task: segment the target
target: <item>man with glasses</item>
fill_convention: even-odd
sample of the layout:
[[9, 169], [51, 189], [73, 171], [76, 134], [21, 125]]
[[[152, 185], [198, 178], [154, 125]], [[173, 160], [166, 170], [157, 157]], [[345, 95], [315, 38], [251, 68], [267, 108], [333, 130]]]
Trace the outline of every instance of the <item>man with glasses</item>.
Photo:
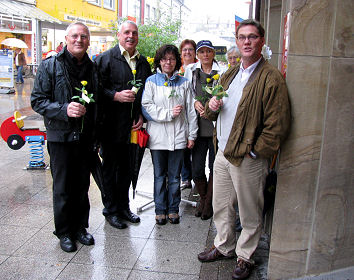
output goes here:
[[[98, 73], [93, 63], [89, 58], [86, 52], [90, 43], [90, 33], [88, 27], [82, 23], [77, 22], [69, 25], [66, 31], [66, 45], [60, 53], [45, 60], [39, 66], [31, 96], [31, 103], [33, 110], [44, 116], [47, 136], [47, 143], [53, 180], [53, 205], [55, 229], [54, 233], [60, 240], [60, 248], [67, 252], [77, 251], [75, 240], [85, 245], [94, 245], [94, 237], [87, 232], [90, 206], [88, 195], [88, 191], [90, 184], [90, 163], [94, 150], [96, 117], [97, 113], [97, 97], [99, 93]], [[93, 94], [93, 98], [96, 102], [92, 102], [81, 90], [84, 86], [87, 93]], [[72, 100], [74, 96], [86, 99], [86, 105]]]
[[[222, 76], [220, 83], [229, 95], [219, 100], [214, 97], [206, 104], [205, 110], [209, 119], [216, 121], [216, 134], [218, 149], [214, 164], [214, 194], [213, 198], [214, 214], [214, 220], [217, 231], [213, 247], [199, 254], [198, 259], [202, 262], [210, 262], [227, 258], [233, 258], [237, 254], [237, 263], [232, 276], [233, 279], [244, 279], [248, 277], [255, 262], [251, 258], [257, 246], [262, 230], [262, 214], [264, 202], [263, 191], [269, 163], [268, 161], [277, 151], [289, 132], [291, 115], [287, 87], [284, 79], [277, 69], [266, 62], [261, 53], [264, 42], [264, 30], [259, 22], [250, 19], [241, 22], [236, 32], [237, 44], [241, 54], [241, 65], [231, 68]], [[236, 214], [235, 207], [238, 203], [241, 222], [243, 229], [237, 241], [236, 240], [235, 224]]]
[[[150, 66], [145, 57], [139, 54], [136, 48], [138, 41], [138, 26], [132, 21], [124, 21], [120, 27], [118, 33], [119, 44], [113, 48], [99, 55], [95, 61], [97, 63], [101, 76], [104, 89], [104, 97], [103, 104], [104, 112], [100, 142], [101, 142], [100, 150], [103, 161], [104, 189], [104, 195], [102, 195], [102, 200], [104, 205], [103, 214], [110, 225], [119, 229], [127, 228], [126, 220], [132, 223], [140, 223], [140, 218], [130, 210], [129, 203], [129, 190], [131, 179], [131, 172], [129, 164], [130, 159], [129, 146], [131, 129], [136, 130], [141, 129], [143, 122], [143, 118], [141, 112], [141, 99], [143, 88], [147, 77], [151, 75], [151, 71]], [[130, 82], [134, 80], [140, 80], [142, 85], [137, 92], [133, 91]]]

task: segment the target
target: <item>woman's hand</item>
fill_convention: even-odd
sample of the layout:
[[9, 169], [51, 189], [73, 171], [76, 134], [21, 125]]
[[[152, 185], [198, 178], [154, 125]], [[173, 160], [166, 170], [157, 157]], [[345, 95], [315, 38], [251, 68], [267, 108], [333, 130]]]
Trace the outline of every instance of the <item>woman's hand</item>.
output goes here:
[[195, 101], [194, 106], [197, 111], [200, 115], [201, 117], [206, 118], [205, 114], [205, 110], [203, 109], [205, 109], [203, 105], [200, 101]]
[[183, 110], [183, 106], [182, 105], [178, 105], [174, 107], [173, 110], [173, 114], [172, 112], [173, 118], [174, 118], [180, 115], [181, 111]]
[[188, 140], [187, 147], [188, 149], [192, 149], [194, 146], [194, 140]]

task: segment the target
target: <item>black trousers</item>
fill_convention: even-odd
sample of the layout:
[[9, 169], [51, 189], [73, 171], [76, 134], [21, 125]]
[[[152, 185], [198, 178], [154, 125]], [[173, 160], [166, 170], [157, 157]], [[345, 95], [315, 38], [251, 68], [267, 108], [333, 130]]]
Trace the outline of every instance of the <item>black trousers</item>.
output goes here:
[[207, 179], [205, 172], [206, 159], [209, 151], [209, 161], [208, 166], [210, 171], [209, 174], [213, 175], [213, 166], [215, 158], [215, 155], [213, 141], [213, 137], [201, 137], [199, 135], [195, 141], [195, 144], [192, 150], [192, 170], [193, 180], [200, 180]]
[[104, 205], [103, 214], [104, 216], [117, 215], [122, 210], [129, 209], [129, 189], [131, 181], [130, 158], [130, 146], [126, 143], [120, 143], [102, 142], [100, 152], [102, 157], [102, 161], [104, 182], [104, 196], [102, 196], [102, 201]]
[[55, 228], [55, 234], [59, 237], [65, 234], [74, 234], [79, 230], [88, 227], [89, 211], [90, 207], [88, 195], [88, 191], [90, 183], [90, 154], [92, 153], [88, 145], [78, 142], [59, 143], [61, 142], [48, 142], [47, 144], [50, 157], [51, 172], [53, 179], [53, 204]]

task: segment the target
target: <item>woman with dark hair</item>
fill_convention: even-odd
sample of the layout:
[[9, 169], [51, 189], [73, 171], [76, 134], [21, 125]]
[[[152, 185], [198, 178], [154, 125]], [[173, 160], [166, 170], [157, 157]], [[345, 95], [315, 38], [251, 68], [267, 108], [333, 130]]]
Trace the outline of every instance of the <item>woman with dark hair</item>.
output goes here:
[[149, 77], [146, 81], [142, 99], [142, 110], [144, 115], [147, 120], [147, 131], [150, 136], [148, 144], [151, 153], [154, 170], [154, 197], [156, 218], [156, 223], [160, 225], [166, 224], [168, 218], [169, 222], [173, 224], [179, 224], [179, 205], [181, 200], [180, 181], [180, 176], [184, 149], [187, 147], [191, 149], [194, 145], [198, 130], [196, 113], [193, 105], [194, 101], [191, 92], [190, 82], [183, 77], [178, 75], [178, 71], [181, 66], [181, 59], [177, 47], [170, 45], [164, 45], [156, 51], [154, 62], [157, 73]]
[[[186, 39], [181, 42], [179, 49], [181, 55], [182, 65], [180, 68], [179, 73], [183, 76], [188, 65], [190, 65], [196, 62], [197, 62], [196, 55], [196, 44], [194, 40]], [[187, 188], [192, 188], [191, 179], [192, 181], [191, 150], [187, 148], [186, 148], [184, 152], [184, 157], [182, 165], [181, 178], [181, 185], [182, 189]]]
[[[195, 99], [194, 106], [198, 114], [198, 125], [199, 127], [198, 136], [195, 142], [195, 145], [192, 151], [192, 170], [193, 180], [200, 196], [200, 200], [195, 213], [195, 217], [201, 217], [202, 220], [206, 220], [211, 218], [213, 214], [212, 201], [213, 177], [213, 166], [215, 155], [213, 143], [213, 131], [214, 127], [212, 121], [208, 120], [205, 115], [204, 108], [205, 102], [212, 97], [211, 95], [203, 91], [203, 86], [213, 86], [217, 83], [217, 79], [212, 78], [217, 74], [221, 76], [223, 71], [215, 60], [215, 48], [209, 40], [203, 40], [198, 42], [196, 50], [197, 50], [197, 57], [199, 61], [186, 69], [185, 77], [192, 82], [192, 88], [194, 99]], [[209, 179], [208, 181], [205, 172], [205, 167], [207, 155], [209, 160]]]

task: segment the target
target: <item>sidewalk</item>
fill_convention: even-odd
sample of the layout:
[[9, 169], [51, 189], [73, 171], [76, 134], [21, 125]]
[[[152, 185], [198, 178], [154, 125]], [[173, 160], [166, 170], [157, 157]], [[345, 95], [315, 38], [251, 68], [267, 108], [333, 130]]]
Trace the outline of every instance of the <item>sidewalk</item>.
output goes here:
[[[197, 259], [197, 254], [212, 244], [216, 232], [211, 220], [204, 221], [194, 216], [194, 208], [190, 205], [182, 202], [180, 208], [181, 222], [177, 225], [168, 224], [164, 226], [155, 225], [153, 203], [140, 214], [141, 224], [129, 224], [127, 229], [119, 230], [111, 227], [104, 219], [99, 189], [92, 178], [89, 194], [91, 206], [89, 232], [93, 234], [96, 242], [95, 246], [84, 246], [79, 244], [77, 252], [65, 253], [60, 249], [58, 240], [52, 233], [54, 229], [52, 207], [52, 182], [50, 170], [23, 170], [29, 159], [28, 143], [19, 150], [11, 150], [4, 141], [0, 139], [0, 263], [0, 279], [66, 279], [127, 279], [131, 280], [150, 279], [162, 280], [230, 279], [236, 260], [228, 260], [215, 263], [201, 264]], [[44, 126], [40, 116], [31, 111], [29, 100], [32, 79], [25, 79], [25, 86], [16, 86], [17, 94], [7, 95], [0, 95], [0, 119], [1, 123], [16, 110], [29, 117], [25, 120], [25, 126]], [[131, 211], [136, 212], [137, 208], [151, 200], [143, 194], [153, 192], [153, 172], [150, 153], [147, 149], [144, 157], [139, 177], [136, 196], [134, 201], [131, 196]], [[268, 255], [268, 241], [264, 234], [255, 255], [256, 267], [249, 279], [266, 279], [266, 274]], [[184, 199], [195, 199], [194, 190], [186, 189], [181, 192]], [[49, 162], [45, 146], [45, 163]]]

